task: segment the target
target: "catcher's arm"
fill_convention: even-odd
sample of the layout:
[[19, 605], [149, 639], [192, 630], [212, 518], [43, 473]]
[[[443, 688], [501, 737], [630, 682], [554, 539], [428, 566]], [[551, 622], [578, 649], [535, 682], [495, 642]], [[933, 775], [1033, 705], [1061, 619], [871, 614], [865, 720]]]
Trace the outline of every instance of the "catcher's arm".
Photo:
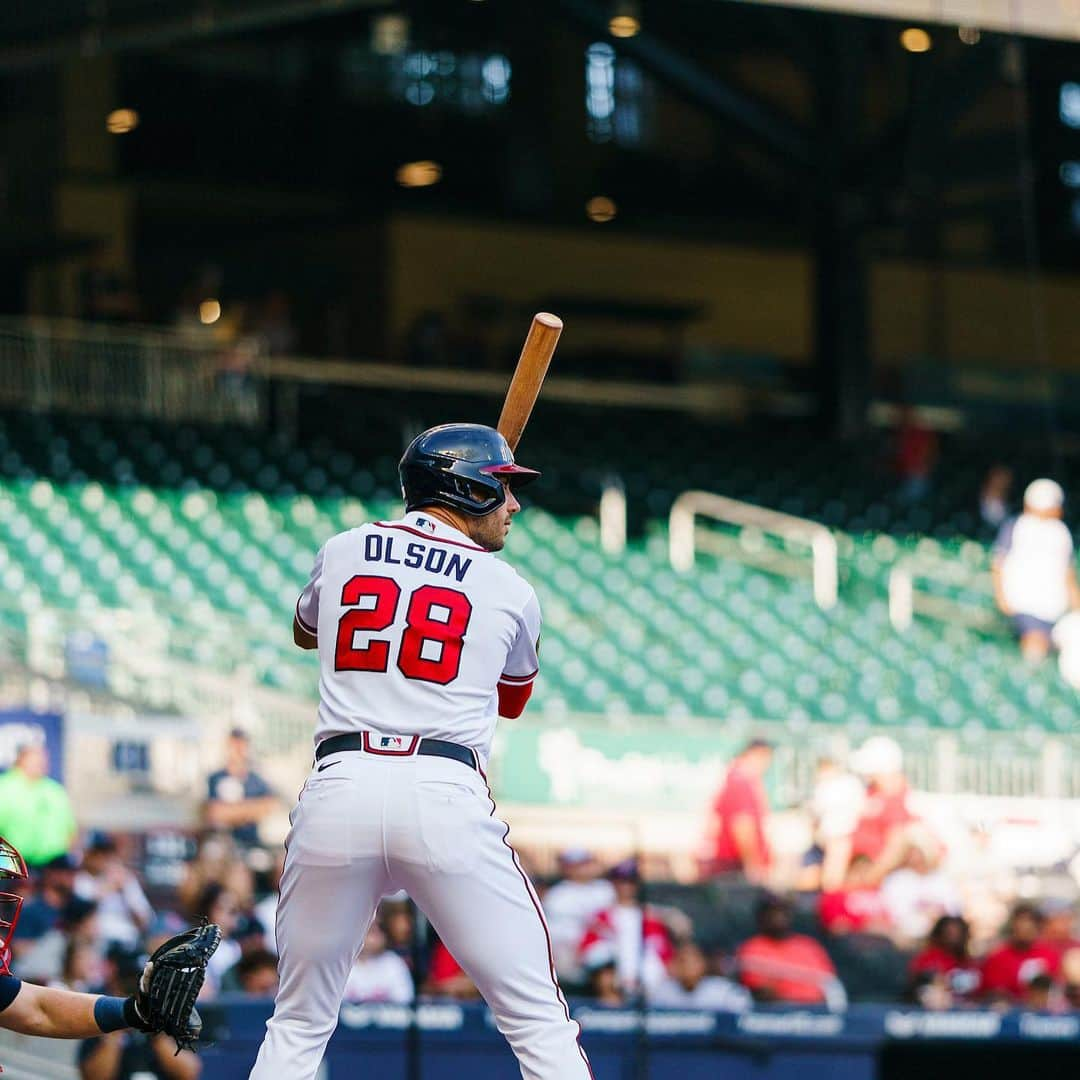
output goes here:
[[24, 982], [10, 1005], [0, 1013], [0, 1027], [20, 1034], [50, 1038], [85, 1039], [101, 1035], [103, 1031], [94, 1014], [100, 996], [34, 985]]

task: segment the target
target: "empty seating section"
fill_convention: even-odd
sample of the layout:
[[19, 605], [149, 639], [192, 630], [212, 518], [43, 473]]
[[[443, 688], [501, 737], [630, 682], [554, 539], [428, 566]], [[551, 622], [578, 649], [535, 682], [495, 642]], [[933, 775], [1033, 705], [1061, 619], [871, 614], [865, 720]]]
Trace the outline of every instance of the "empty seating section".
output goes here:
[[[783, 720], [796, 727], [819, 723], [865, 728], [881, 726], [1073, 730], [1075, 702], [1050, 665], [1034, 673], [1022, 665], [1010, 641], [919, 619], [904, 636], [891, 628], [886, 604], [885, 575], [901, 554], [934, 559], [943, 553], [981, 573], [987, 567], [987, 545], [958, 536], [960, 509], [932, 536], [896, 538], [886, 530], [918, 513], [845, 479], [827, 488], [831, 466], [824, 458], [755, 471], [751, 448], [744, 447], [739, 465], [723, 466], [723, 459], [688, 462], [685, 477], [668, 479], [667, 498], [693, 483], [850, 527], [841, 537], [841, 603], [830, 613], [816, 608], [808, 581], [780, 577], [729, 559], [700, 558], [696, 570], [681, 576], [668, 567], [664, 520], [654, 518], [621, 556], [604, 554], [593, 517], [559, 511], [558, 498], [520, 517], [508, 557], [537, 587], [547, 615], [536, 704], [544, 711]], [[262, 683], [306, 698], [315, 696], [316, 661], [291, 645], [291, 609], [320, 543], [337, 530], [399, 512], [392, 455], [383, 432], [382, 458], [362, 458], [320, 442], [300, 450], [274, 437], [238, 430], [157, 427], [55, 417], [4, 416], [0, 426], [0, 622], [21, 630], [40, 608], [85, 612], [114, 607], [150, 615], [160, 640], [145, 643], [179, 659], [225, 673], [244, 668]], [[557, 439], [529, 431], [539, 464], [555, 463], [537, 498], [561, 491], [572, 473], [572, 456]], [[632, 497], [652, 466], [624, 469]], [[646, 438], [635, 461], [673, 452]], [[603, 472], [595, 469], [584, 481], [599, 484]]]

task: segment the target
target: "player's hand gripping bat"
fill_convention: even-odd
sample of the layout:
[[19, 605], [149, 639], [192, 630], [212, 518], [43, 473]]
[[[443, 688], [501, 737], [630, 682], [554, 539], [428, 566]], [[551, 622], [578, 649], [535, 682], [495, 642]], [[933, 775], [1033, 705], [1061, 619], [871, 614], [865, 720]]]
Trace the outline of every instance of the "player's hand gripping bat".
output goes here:
[[533, 409], [563, 327], [562, 319], [553, 314], [542, 312], [534, 316], [509, 387], [496, 429], [504, 436], [511, 449], [515, 451]]

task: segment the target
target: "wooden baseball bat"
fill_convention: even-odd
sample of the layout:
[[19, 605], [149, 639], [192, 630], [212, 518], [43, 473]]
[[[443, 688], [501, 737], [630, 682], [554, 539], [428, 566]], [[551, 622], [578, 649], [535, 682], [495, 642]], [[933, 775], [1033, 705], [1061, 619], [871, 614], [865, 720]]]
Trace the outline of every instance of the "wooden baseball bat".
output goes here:
[[534, 316], [505, 398], [497, 429], [506, 439], [512, 451], [516, 449], [536, 401], [563, 327], [563, 322], [558, 316], [542, 311]]

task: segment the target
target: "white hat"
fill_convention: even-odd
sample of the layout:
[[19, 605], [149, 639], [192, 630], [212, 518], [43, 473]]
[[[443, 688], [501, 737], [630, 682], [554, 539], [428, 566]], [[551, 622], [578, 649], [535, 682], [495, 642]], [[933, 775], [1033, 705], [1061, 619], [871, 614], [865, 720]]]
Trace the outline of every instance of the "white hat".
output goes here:
[[855, 772], [865, 777], [901, 772], [903, 764], [903, 753], [899, 745], [891, 737], [881, 735], [870, 737], [851, 757], [851, 767]]
[[1024, 506], [1039, 512], [1047, 512], [1062, 508], [1065, 498], [1063, 489], [1057, 482], [1050, 479], [1042, 478], [1032, 481], [1026, 488], [1024, 494]]

